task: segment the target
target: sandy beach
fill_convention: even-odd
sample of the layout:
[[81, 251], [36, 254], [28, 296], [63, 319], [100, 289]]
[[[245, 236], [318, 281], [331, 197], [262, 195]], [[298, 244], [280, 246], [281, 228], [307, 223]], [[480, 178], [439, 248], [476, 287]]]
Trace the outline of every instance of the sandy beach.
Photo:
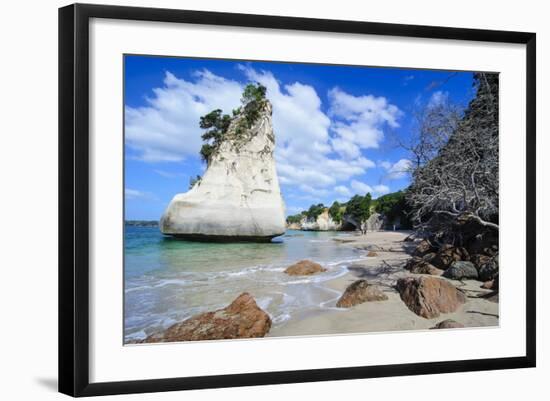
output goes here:
[[[433, 319], [425, 319], [411, 311], [400, 298], [399, 294], [393, 287], [398, 278], [418, 275], [409, 272], [402, 267], [410, 257], [405, 246], [415, 247], [413, 243], [402, 241], [408, 236], [409, 232], [380, 231], [334, 239], [344, 247], [353, 247], [360, 250], [362, 258], [350, 265], [346, 274], [323, 283], [326, 288], [332, 290], [331, 298], [326, 295], [321, 307], [302, 310], [296, 313], [282, 325], [274, 325], [268, 335], [269, 337], [330, 334], [377, 332], [383, 331], [426, 330], [446, 319], [452, 319], [468, 327], [498, 326], [499, 312], [499, 304], [479, 297], [492, 291], [480, 288], [481, 282], [473, 280], [456, 281], [447, 280], [467, 295], [467, 302], [455, 312], [442, 315]], [[365, 279], [371, 284], [377, 285], [387, 296], [389, 300], [381, 301], [367, 302], [348, 308], [336, 308], [336, 301], [349, 285], [359, 279]], [[366, 256], [370, 251], [374, 251], [377, 256]]]

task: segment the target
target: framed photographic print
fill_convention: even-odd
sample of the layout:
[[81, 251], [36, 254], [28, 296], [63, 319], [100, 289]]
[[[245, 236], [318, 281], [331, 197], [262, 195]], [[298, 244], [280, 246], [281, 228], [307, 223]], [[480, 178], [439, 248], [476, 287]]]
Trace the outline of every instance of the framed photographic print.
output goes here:
[[59, 391], [74, 396], [84, 396], [530, 367], [535, 366], [535, 33], [531, 33], [207, 12], [77, 4], [59, 9]]

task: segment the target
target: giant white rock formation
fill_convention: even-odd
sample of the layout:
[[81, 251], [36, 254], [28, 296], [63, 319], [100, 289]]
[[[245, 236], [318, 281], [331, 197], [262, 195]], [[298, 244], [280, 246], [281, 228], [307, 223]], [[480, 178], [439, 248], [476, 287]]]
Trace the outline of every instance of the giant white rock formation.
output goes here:
[[259, 115], [250, 128], [243, 129], [239, 121], [245, 117], [243, 111], [232, 120], [222, 142], [209, 159], [208, 166], [203, 176], [188, 192], [175, 195], [161, 219], [160, 228], [163, 234], [194, 240], [215, 241], [268, 241], [285, 232], [285, 209], [279, 186], [274, 157], [275, 138], [272, 126], [272, 107], [268, 100], [263, 100]]

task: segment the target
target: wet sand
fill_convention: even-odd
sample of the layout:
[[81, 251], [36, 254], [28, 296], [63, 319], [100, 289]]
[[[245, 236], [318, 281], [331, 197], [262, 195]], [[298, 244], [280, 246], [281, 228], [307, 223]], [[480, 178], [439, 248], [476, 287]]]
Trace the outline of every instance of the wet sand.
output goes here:
[[[290, 319], [280, 325], [274, 325], [267, 337], [357, 333], [429, 329], [443, 320], [452, 319], [468, 327], [498, 326], [499, 304], [479, 297], [492, 291], [480, 289], [481, 282], [473, 280], [458, 281], [447, 280], [467, 294], [467, 302], [454, 313], [442, 314], [437, 318], [426, 319], [417, 315], [408, 309], [393, 286], [399, 277], [417, 276], [403, 269], [403, 265], [410, 257], [405, 250], [407, 246], [414, 247], [413, 243], [402, 241], [410, 234], [406, 232], [382, 231], [334, 239], [344, 246], [350, 246], [361, 250], [361, 260], [351, 263], [346, 274], [323, 283], [323, 291], [319, 293], [319, 307], [306, 309], [294, 313]], [[371, 284], [377, 285], [389, 296], [387, 301], [368, 302], [349, 308], [336, 308], [336, 302], [347, 286], [359, 279], [365, 279]], [[376, 252], [377, 256], [366, 256], [370, 250]]]

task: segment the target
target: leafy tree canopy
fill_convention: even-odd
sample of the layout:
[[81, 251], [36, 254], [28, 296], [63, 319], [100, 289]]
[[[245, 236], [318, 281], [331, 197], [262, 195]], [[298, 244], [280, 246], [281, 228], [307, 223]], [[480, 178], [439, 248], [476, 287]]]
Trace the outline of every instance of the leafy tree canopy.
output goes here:
[[241, 99], [242, 106], [236, 109], [232, 110], [232, 115], [224, 114], [221, 109], [216, 109], [205, 115], [200, 118], [199, 127], [206, 130], [201, 137], [205, 143], [201, 146], [200, 154], [203, 161], [209, 163], [211, 158], [219, 148], [222, 142], [226, 139], [226, 135], [230, 125], [233, 120], [243, 115], [234, 131], [238, 135], [242, 135], [247, 128], [251, 128], [258, 118], [266, 98], [266, 87], [258, 83], [254, 84], [248, 84], [244, 89]]

